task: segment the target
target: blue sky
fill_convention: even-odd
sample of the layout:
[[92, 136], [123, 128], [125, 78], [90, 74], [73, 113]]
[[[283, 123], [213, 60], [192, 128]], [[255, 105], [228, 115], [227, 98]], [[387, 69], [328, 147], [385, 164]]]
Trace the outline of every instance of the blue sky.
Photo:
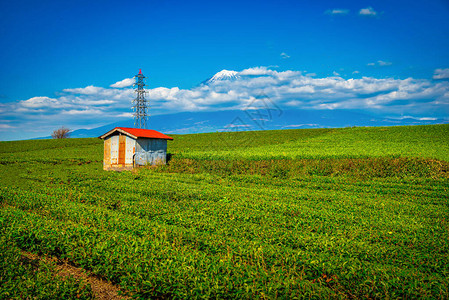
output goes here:
[[[169, 1], [19, 1], [0, 2], [0, 140], [19, 139], [49, 135], [54, 128], [64, 126], [74, 129], [95, 127], [129, 117], [133, 91], [123, 85], [112, 85], [136, 74], [140, 67], [148, 79], [153, 114], [243, 107], [257, 93], [264, 92], [279, 104], [289, 108], [328, 109], [356, 109], [380, 116], [390, 117], [441, 118], [449, 121], [449, 0], [409, 1]], [[223, 69], [240, 72], [239, 80], [203, 89], [198, 84]]]

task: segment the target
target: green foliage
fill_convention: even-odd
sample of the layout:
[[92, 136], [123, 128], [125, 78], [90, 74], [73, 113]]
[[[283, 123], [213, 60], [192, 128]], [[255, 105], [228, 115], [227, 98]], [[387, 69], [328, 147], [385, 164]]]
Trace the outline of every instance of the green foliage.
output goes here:
[[308, 129], [272, 131], [209, 133], [175, 137], [173, 143], [169, 143], [169, 150], [184, 158], [205, 159], [231, 159], [242, 158], [255, 160], [259, 159], [282, 158], [327, 158], [332, 157], [336, 158], [385, 157], [421, 157], [449, 161], [449, 125], [415, 126], [387, 127], [363, 127], [332, 129]]
[[[0, 299], [94, 299], [91, 287], [71, 277], [63, 278], [57, 276], [54, 264], [37, 259], [33, 259], [21, 254], [20, 250], [14, 243], [7, 239], [3, 234], [0, 238]], [[0, 218], [0, 222], [5, 221]]]
[[[167, 166], [127, 172], [106, 172], [102, 170], [102, 142], [96, 139], [40, 141], [39, 148], [25, 142], [0, 143], [0, 174], [4, 184], [0, 189], [0, 237], [5, 249], [20, 249], [68, 260], [119, 285], [137, 298], [434, 298], [449, 298], [449, 247], [447, 222], [449, 211], [447, 197], [449, 188], [448, 125], [435, 126], [298, 130], [209, 134], [177, 136], [168, 149], [174, 155]], [[25, 292], [45, 299], [46, 292]], [[21, 263], [12, 260], [9, 270]], [[11, 280], [15, 275], [5, 275], [2, 280]], [[23, 278], [35, 278], [26, 272]], [[16, 151], [17, 147], [28, 151]]]
[[449, 174], [449, 162], [418, 158], [406, 158], [375, 157], [371, 158], [351, 158], [291, 159], [251, 160], [234, 159], [224, 160], [205, 160], [207, 159], [196, 160], [185, 158], [177, 158], [170, 162], [170, 164], [155, 170], [163, 172], [188, 173], [195, 174], [205, 173], [216, 174], [222, 176], [247, 174], [250, 175], [265, 175], [282, 178], [292, 178], [303, 177], [308, 175], [329, 176], [339, 176], [363, 178], [380, 177], [380, 178], [395, 177], [440, 177]]

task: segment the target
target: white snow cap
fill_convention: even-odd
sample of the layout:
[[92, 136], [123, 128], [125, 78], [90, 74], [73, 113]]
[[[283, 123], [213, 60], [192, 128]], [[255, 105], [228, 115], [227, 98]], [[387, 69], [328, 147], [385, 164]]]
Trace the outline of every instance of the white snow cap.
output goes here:
[[226, 70], [222, 70], [206, 81], [208, 83], [212, 83], [217, 81], [228, 80], [234, 80], [240, 78], [240, 76], [236, 75], [239, 73], [235, 71]]

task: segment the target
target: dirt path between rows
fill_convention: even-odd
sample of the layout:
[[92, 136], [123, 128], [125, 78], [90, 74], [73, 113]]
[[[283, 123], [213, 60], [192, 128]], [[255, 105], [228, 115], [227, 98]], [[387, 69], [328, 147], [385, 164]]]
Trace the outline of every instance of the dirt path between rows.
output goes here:
[[25, 257], [31, 260], [38, 260], [51, 261], [56, 263], [57, 276], [65, 277], [72, 276], [78, 279], [82, 279], [82, 280], [90, 285], [95, 296], [95, 299], [104, 300], [113, 299], [111, 300], [122, 299], [130, 299], [130, 297], [119, 295], [120, 288], [117, 286], [110, 283], [103, 279], [96, 276], [91, 275], [83, 269], [72, 265], [65, 261], [62, 261], [56, 258], [52, 257], [44, 256], [40, 256], [30, 252], [22, 251], [21, 254]]

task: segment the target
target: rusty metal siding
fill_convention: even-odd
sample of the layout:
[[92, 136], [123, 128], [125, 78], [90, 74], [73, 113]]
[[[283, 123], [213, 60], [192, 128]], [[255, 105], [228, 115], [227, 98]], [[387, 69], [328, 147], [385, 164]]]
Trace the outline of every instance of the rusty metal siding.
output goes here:
[[118, 163], [119, 165], [123, 165], [125, 164], [126, 154], [126, 136], [124, 135], [119, 135], [119, 144]]
[[136, 144], [136, 148], [135, 161], [136, 165], [145, 165], [149, 164], [153, 165], [158, 164], [166, 164], [166, 159], [167, 141], [162, 139], [158, 139], [138, 138]]
[[133, 165], [133, 161], [134, 157], [136, 140], [128, 136], [126, 136], [126, 155], [125, 164], [129, 165]]
[[111, 141], [110, 137], [109, 137], [104, 140], [104, 168], [105, 168], [111, 164]]
[[142, 138], [135, 139], [126, 135], [120, 134], [114, 134], [104, 139], [104, 170], [131, 170], [134, 166], [153, 165], [166, 164], [167, 140], [162, 139]]
[[117, 135], [113, 135], [115, 136], [111, 136], [110, 141], [111, 139], [111, 164], [113, 165], [118, 164], [118, 160], [119, 144], [119, 136]]

